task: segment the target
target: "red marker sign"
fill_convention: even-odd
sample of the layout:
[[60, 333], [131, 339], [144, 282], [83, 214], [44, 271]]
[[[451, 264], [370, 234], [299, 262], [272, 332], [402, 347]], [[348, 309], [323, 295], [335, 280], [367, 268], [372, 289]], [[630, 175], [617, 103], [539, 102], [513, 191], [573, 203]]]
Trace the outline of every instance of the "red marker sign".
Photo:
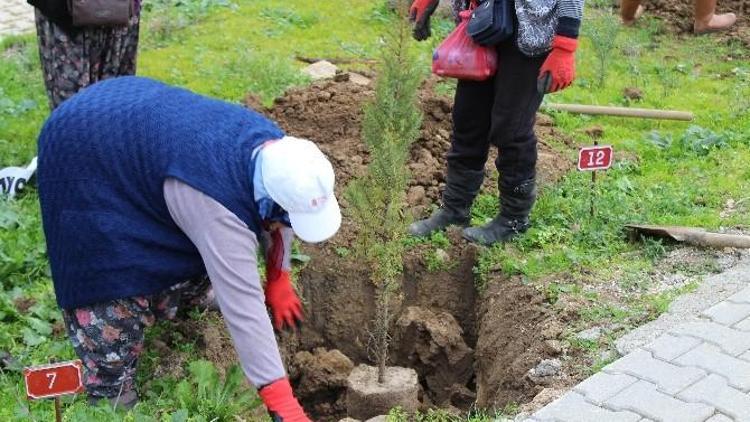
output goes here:
[[612, 146], [594, 146], [592, 147], [587, 147], [581, 148], [579, 152], [578, 169], [580, 171], [604, 170], [611, 167], [613, 159], [613, 150]]
[[76, 394], [84, 391], [84, 387], [82, 381], [82, 364], [80, 360], [76, 361], [26, 368], [23, 371], [28, 399], [40, 399], [56, 397], [71, 394]]

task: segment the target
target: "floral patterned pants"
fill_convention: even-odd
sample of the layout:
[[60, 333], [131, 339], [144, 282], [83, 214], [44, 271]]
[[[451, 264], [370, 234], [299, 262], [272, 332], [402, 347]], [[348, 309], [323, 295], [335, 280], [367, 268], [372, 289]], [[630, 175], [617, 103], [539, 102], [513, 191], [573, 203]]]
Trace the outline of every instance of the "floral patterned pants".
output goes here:
[[154, 324], [157, 318], [171, 320], [176, 317], [178, 310], [205, 304], [205, 298], [210, 286], [208, 277], [173, 285], [169, 290], [155, 295], [126, 298], [75, 309], [62, 310], [67, 332], [77, 354], [84, 364], [84, 384], [89, 395], [94, 398], [109, 398], [118, 397], [135, 391], [134, 383], [137, 361], [143, 350], [144, 344], [144, 330]]
[[137, 8], [128, 26], [118, 27], [87, 27], [67, 31], [49, 20], [37, 10], [36, 15], [36, 23], [38, 42], [45, 84], [51, 109], [55, 109], [58, 105], [85, 87], [108, 78], [135, 74], [137, 50], [139, 34], [139, 8]]

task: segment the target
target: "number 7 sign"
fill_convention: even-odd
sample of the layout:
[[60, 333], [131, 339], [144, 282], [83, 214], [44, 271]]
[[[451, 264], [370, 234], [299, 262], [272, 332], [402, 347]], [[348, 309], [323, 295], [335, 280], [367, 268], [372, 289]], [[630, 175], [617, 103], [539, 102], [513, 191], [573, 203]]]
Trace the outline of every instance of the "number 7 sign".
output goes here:
[[82, 362], [79, 360], [69, 362], [26, 368], [23, 371], [26, 387], [27, 395], [29, 399], [39, 399], [55, 397], [64, 395], [80, 393], [84, 391], [81, 374], [82, 368]]
[[580, 171], [604, 170], [611, 167], [613, 159], [613, 150], [612, 146], [595, 146], [591, 147], [584, 147], [579, 150], [578, 169]]

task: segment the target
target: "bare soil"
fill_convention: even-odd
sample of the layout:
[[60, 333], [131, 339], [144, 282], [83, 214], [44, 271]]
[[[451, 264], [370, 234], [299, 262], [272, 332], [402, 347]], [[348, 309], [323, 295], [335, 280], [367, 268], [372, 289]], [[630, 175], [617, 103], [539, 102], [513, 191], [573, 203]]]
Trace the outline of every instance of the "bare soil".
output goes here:
[[[642, 2], [647, 14], [655, 16], [661, 19], [671, 31], [681, 34], [692, 34], [694, 19], [694, 2], [685, 0], [652, 0]], [[737, 42], [746, 47], [750, 46], [750, 2], [746, 0], [722, 0], [717, 3], [717, 13], [733, 12], [739, 17], [735, 26], [729, 31], [723, 32], [715, 35], [724, 42]]]

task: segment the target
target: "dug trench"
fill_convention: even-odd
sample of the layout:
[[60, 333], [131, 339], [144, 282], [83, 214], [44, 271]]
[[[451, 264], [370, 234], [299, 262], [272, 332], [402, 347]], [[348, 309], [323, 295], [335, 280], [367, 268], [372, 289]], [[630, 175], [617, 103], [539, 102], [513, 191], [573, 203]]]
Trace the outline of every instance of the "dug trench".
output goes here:
[[[486, 289], [477, 290], [474, 270], [478, 252], [476, 248], [461, 240], [458, 232], [450, 232], [451, 246], [440, 251], [440, 270], [428, 270], [427, 257], [435, 254], [434, 246], [423, 244], [412, 247], [405, 256], [401, 292], [394, 304], [390, 364], [416, 369], [423, 390], [420, 398], [424, 408], [435, 407], [465, 412], [476, 402], [479, 407], [500, 409], [508, 404], [528, 402], [544, 388], [545, 382], [528, 377], [529, 371], [545, 359], [553, 357], [547, 342], [560, 335], [559, 326], [540, 294], [533, 288], [497, 273]], [[311, 259], [301, 272], [298, 282], [307, 314], [306, 324], [299, 335], [284, 337], [283, 347], [291, 377], [304, 404], [319, 420], [334, 420], [346, 414], [345, 402], [346, 378], [353, 365], [372, 362], [370, 331], [375, 315], [375, 291], [367, 269], [351, 254], [358, 231], [347, 218], [335, 238], [321, 246], [304, 246], [303, 250]], [[345, 216], [347, 204], [342, 194], [350, 179], [364, 173], [369, 156], [360, 134], [363, 106], [375, 95], [372, 87], [353, 82], [344, 74], [333, 80], [291, 90], [263, 112], [280, 124], [288, 134], [315, 141], [334, 163], [337, 179], [337, 191]], [[407, 195], [408, 206], [416, 218], [428, 214], [444, 186], [445, 158], [450, 142], [452, 100], [434, 94], [434, 79], [425, 84], [419, 96], [424, 118], [421, 134], [413, 146], [408, 166], [412, 176]], [[535, 130], [540, 140], [538, 170], [541, 184], [554, 183], [573, 167], [568, 152], [574, 143], [555, 129], [548, 116], [539, 116]], [[495, 192], [496, 178], [492, 156], [486, 169], [485, 189]], [[249, 97], [249, 105], [258, 104]]]
[[[415, 368], [421, 384], [420, 401], [424, 409], [436, 407], [464, 413], [472, 407], [501, 409], [510, 404], [523, 404], [567, 379], [564, 373], [536, 374], [532, 369], [561, 352], [550, 346], [562, 333], [561, 324], [537, 290], [497, 271], [479, 289], [475, 273], [479, 249], [461, 240], [458, 231], [449, 231], [450, 246], [439, 249], [425, 241], [411, 246], [405, 256], [400, 292], [392, 307], [390, 365]], [[356, 364], [372, 363], [370, 331], [375, 315], [375, 289], [363, 264], [352, 256], [357, 230], [346, 217], [339, 233], [323, 245], [304, 245], [301, 252], [311, 258], [300, 272], [297, 283], [306, 311], [306, 321], [299, 332], [279, 334], [282, 353], [297, 395], [315, 420], [337, 420], [346, 415], [345, 393], [348, 376]], [[347, 204], [342, 194], [348, 181], [364, 172], [369, 158], [360, 133], [363, 105], [375, 94], [370, 86], [354, 83], [345, 76], [289, 91], [269, 108], [263, 108], [250, 96], [246, 103], [277, 121], [288, 134], [314, 140], [333, 162], [337, 178], [337, 192], [345, 216]], [[408, 166], [412, 175], [408, 193], [409, 208], [417, 218], [430, 212], [430, 206], [438, 201], [444, 182], [445, 156], [448, 149], [451, 126], [451, 100], [433, 94], [432, 83], [426, 83], [419, 100], [424, 113], [423, 128], [412, 149]], [[541, 184], [552, 184], [572, 168], [572, 141], [556, 130], [548, 116], [539, 116], [536, 129], [540, 141], [538, 171]], [[222, 326], [214, 322], [210, 327], [191, 327], [191, 331], [203, 334], [197, 344], [204, 355], [223, 369], [234, 360], [230, 341]], [[485, 189], [495, 192], [493, 160], [489, 160]], [[440, 266], [428, 265], [429, 258], [441, 260]]]

